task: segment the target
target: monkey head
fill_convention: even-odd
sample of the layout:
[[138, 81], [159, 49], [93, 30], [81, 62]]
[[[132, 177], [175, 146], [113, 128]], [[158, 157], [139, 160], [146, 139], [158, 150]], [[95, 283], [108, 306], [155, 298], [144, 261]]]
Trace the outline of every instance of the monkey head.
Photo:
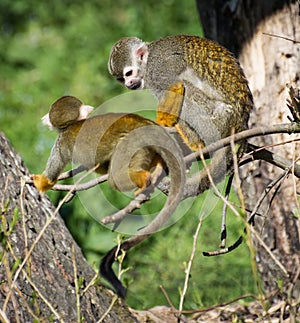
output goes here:
[[119, 40], [112, 48], [108, 64], [108, 68], [111, 75], [115, 77], [117, 81], [121, 82], [123, 84], [128, 88], [134, 90], [143, 89], [145, 85], [144, 80], [148, 55], [148, 48], [147, 44], [138, 38], [134, 37], [126, 37]]
[[54, 129], [60, 130], [65, 128], [77, 121], [86, 119], [88, 115], [93, 111], [93, 107], [86, 105], [84, 105], [82, 101], [72, 96], [62, 96], [51, 105], [50, 110], [42, 119], [43, 124], [47, 125], [50, 129]]

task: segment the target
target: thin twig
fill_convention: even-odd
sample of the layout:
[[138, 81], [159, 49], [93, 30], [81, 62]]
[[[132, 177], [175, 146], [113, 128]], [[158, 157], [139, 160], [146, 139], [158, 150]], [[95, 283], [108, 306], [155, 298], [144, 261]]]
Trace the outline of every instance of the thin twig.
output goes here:
[[[56, 311], [52, 305], [46, 298], [35, 284], [30, 277], [27, 272], [23, 267], [22, 272], [22, 273], [31, 286], [35, 291], [40, 298], [49, 308], [55, 317], [60, 317], [60, 316], [57, 311]], [[15, 261], [19, 261], [18, 260], [10, 243], [8, 243], [8, 247], [11, 254]]]
[[262, 147], [257, 146], [252, 144], [248, 144], [248, 147], [247, 152], [243, 157], [240, 162], [240, 166], [244, 165], [245, 164], [254, 160], [262, 160], [267, 162], [275, 166], [284, 170], [292, 165], [293, 165], [294, 172], [293, 173], [296, 177], [300, 178], [300, 165], [293, 161], [288, 160], [266, 149], [266, 148], [279, 146], [283, 144], [296, 142], [300, 140], [300, 138], [296, 139], [295, 139], [283, 142]]
[[[258, 210], [266, 196], [275, 185], [282, 180], [290, 173], [291, 169], [289, 168], [283, 172], [264, 189], [264, 191], [260, 197], [251, 213], [247, 222], [250, 225], [254, 225], [254, 220]], [[234, 250], [241, 244], [243, 240], [243, 236], [240, 236], [237, 241], [230, 246], [226, 248], [220, 250], [209, 252], [203, 252], [204, 257], [205, 256], [216, 256], [228, 253]], [[246, 226], [244, 229], [244, 234], [248, 233], [247, 232]]]
[[[4, 265], [5, 270], [6, 274], [7, 282], [9, 287], [9, 291], [11, 290], [12, 282], [12, 271], [10, 267], [8, 256], [8, 253], [5, 251], [1, 260]], [[15, 312], [17, 312], [18, 305], [15, 294], [11, 294], [11, 298], [12, 306]], [[8, 305], [8, 302], [5, 301], [2, 308], [5, 313]], [[19, 317], [16, 317], [16, 323], [18, 323], [20, 322]]]
[[162, 285], [160, 285], [160, 288], [166, 299], [169, 305], [172, 309], [173, 310], [177, 312], [177, 310], [171, 300], [166, 291]]
[[[32, 322], [46, 322], [46, 320], [41, 319], [40, 315], [38, 313], [40, 309], [39, 310], [38, 305], [36, 301], [33, 302], [35, 303], [34, 305], [29, 303], [28, 300], [27, 296], [24, 292], [24, 290], [22, 291], [18, 288], [15, 287], [15, 291], [18, 295], [27, 311], [32, 317]], [[21, 301], [17, 302], [20, 303], [20, 302]]]
[[159, 181], [163, 172], [163, 168], [159, 167], [157, 167], [151, 176], [151, 181], [149, 186], [140, 193], [132, 200], [130, 202], [127, 206], [113, 214], [109, 216], [104, 217], [101, 221], [102, 224], [115, 223], [114, 230], [116, 230], [116, 228], [120, 223], [122, 219], [135, 210], [141, 208], [142, 204], [150, 199], [150, 195], [154, 192], [155, 186]]
[[4, 311], [0, 309], [0, 316], [1, 322], [6, 323], [10, 323], [10, 322], [6, 315]]
[[184, 301], [186, 293], [188, 288], [188, 284], [190, 276], [191, 269], [195, 254], [196, 253], [197, 241], [201, 227], [202, 227], [203, 215], [205, 214], [201, 214], [200, 217], [198, 225], [196, 229], [196, 231], [193, 237], [193, 244], [191, 254], [187, 264], [187, 267], [185, 271], [186, 275], [185, 276], [185, 280], [183, 290], [180, 297], [179, 309], [178, 322], [180, 322], [180, 317], [182, 312], [183, 306]]
[[[19, 266], [14, 276], [14, 278], [12, 282], [11, 287], [7, 295], [4, 305], [7, 304], [8, 301], [11, 296], [13, 290], [19, 275], [29, 258], [33, 251], [33, 250], [43, 235], [50, 224], [54, 219], [58, 213], [59, 210], [69, 195], [67, 194], [60, 202], [55, 210], [51, 216], [47, 221], [41, 231], [40, 231], [33, 244], [26, 255], [23, 261]], [[62, 318], [59, 316], [56, 318], [63, 322]]]
[[[297, 194], [297, 187], [296, 182], [297, 181], [293, 180], [293, 187], [294, 199], [298, 213], [298, 215], [300, 214], [300, 206]], [[300, 217], [299, 215], [298, 217], [298, 238], [300, 242]], [[295, 151], [293, 151], [293, 166], [295, 165]], [[294, 170], [294, 167], [292, 169], [292, 174], [294, 174], [295, 168]], [[295, 149], [295, 147], [292, 148]]]
[[281, 39], [289, 41], [295, 43], [293, 44], [300, 43], [300, 41], [297, 41], [287, 37], [273, 34], [264, 32], [262, 34], [272, 37]]
[[205, 161], [204, 156], [202, 152], [202, 148], [199, 147], [199, 152], [201, 160], [203, 164], [204, 168], [207, 173], [210, 183], [215, 193], [223, 202], [227, 204], [227, 205], [236, 216], [239, 217], [239, 213], [230, 202], [225, 199], [225, 198], [221, 193], [214, 182], [209, 170], [209, 169]]
[[78, 281], [77, 272], [77, 267], [75, 253], [75, 246], [73, 242], [72, 247], [72, 261], [73, 267], [74, 281], [76, 298], [76, 302], [77, 318], [77, 322], [79, 323], [82, 321], [81, 317], [80, 298], [80, 294]]
[[276, 264], [282, 271], [285, 275], [287, 277], [289, 277], [289, 275], [287, 271], [283, 265], [281, 263], [274, 255], [270, 249], [264, 242], [260, 237], [259, 235], [253, 227], [250, 227], [251, 233], [254, 234], [255, 238], [257, 239], [260, 244], [266, 251], [270, 256]]
[[104, 217], [101, 221], [102, 224], [116, 223], [121, 221], [125, 216], [137, 209], [141, 208], [142, 203], [143, 203], [149, 200], [149, 196], [150, 196], [147, 191], [147, 195], [145, 192], [141, 193], [132, 200], [130, 202], [127, 206], [113, 214], [109, 216]]
[[291, 119], [288, 115], [288, 119], [292, 122], [299, 122], [300, 120], [300, 94], [299, 89], [296, 89], [292, 87], [289, 87], [289, 93], [290, 99], [287, 99], [287, 106], [289, 109], [292, 115], [293, 119]]
[[257, 300], [257, 296], [253, 294], [246, 294], [235, 298], [227, 302], [222, 303], [211, 306], [206, 308], [195, 310], [191, 310], [183, 311], [184, 314], [195, 314], [197, 315], [193, 315], [193, 319], [196, 319], [200, 317], [201, 313], [207, 312], [217, 308], [221, 308], [229, 305], [243, 299], [248, 298], [253, 298]]
[[28, 243], [26, 227], [25, 220], [25, 215], [23, 199], [24, 199], [24, 188], [26, 184], [26, 180], [23, 179], [25, 178], [21, 178], [21, 185], [20, 200], [20, 204], [22, 219], [22, 225], [24, 237], [24, 242], [25, 248], [24, 246], [25, 255], [28, 251]]
[[102, 316], [97, 322], [98, 323], [104, 322], [103, 321], [112, 309], [115, 303], [118, 299], [118, 296], [116, 295], [114, 295], [111, 302], [109, 306], [105, 312]]
[[235, 147], [233, 139], [232, 138], [231, 145], [231, 149], [233, 157], [233, 161], [234, 175], [235, 183], [237, 191], [238, 198], [240, 202], [240, 208], [243, 215], [247, 214], [246, 213], [245, 208], [246, 210], [244, 196], [241, 187], [242, 187], [238, 169], [239, 165], [238, 158]]
[[[118, 260], [118, 279], [121, 280], [121, 278], [122, 274], [126, 271], [122, 270], [122, 264], [125, 257], [126, 253], [125, 251], [121, 250], [121, 254], [119, 257], [120, 246], [121, 248], [122, 240], [121, 235], [118, 235], [117, 238], [117, 247], [115, 255], [115, 260]], [[114, 305], [118, 298], [118, 296], [116, 295], [114, 295], [110, 304], [108, 308], [104, 314], [102, 316], [97, 323], [101, 323], [109, 313], [112, 309]]]
[[81, 297], [86, 293], [88, 289], [96, 283], [98, 279], [98, 273], [95, 273], [95, 275], [93, 277], [87, 285], [81, 292], [80, 295]]

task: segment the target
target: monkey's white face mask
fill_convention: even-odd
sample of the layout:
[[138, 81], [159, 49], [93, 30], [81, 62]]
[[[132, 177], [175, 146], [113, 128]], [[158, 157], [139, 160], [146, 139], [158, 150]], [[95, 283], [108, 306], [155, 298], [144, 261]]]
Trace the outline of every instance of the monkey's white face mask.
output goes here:
[[127, 88], [133, 90], [139, 90], [144, 88], [144, 81], [141, 75], [139, 75], [140, 70], [138, 67], [132, 66], [128, 66], [124, 68], [124, 83]]
[[132, 90], [137, 90], [144, 89], [145, 84], [144, 81], [144, 77], [148, 56], [148, 48], [146, 43], [142, 42], [139, 46], [133, 49], [131, 55], [131, 60], [132, 64], [133, 65], [124, 67], [123, 71], [124, 83], [126, 87]]

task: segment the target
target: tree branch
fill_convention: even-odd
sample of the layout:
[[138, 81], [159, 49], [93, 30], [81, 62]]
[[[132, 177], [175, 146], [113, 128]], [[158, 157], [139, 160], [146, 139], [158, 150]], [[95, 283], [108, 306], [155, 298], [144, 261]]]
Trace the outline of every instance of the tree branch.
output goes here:
[[101, 222], [103, 224], [113, 223], [115, 224], [113, 230], [115, 230], [122, 220], [127, 214], [131, 213], [136, 209], [137, 209], [141, 208], [141, 204], [149, 200], [150, 196], [153, 192], [157, 184], [161, 179], [163, 173], [163, 169], [162, 168], [158, 168], [153, 174], [151, 177], [151, 184], [145, 189], [140, 193], [124, 208], [113, 214], [102, 219]]
[[[202, 151], [205, 156], [229, 144], [233, 140], [234, 142], [253, 137], [263, 135], [281, 133], [300, 133], [300, 123], [296, 122], [285, 124], [274, 125], [270, 127], [260, 127], [247, 130], [222, 139], [203, 148]], [[254, 160], [263, 160], [276, 166], [282, 169], [285, 169], [291, 166], [292, 162], [284, 158], [269, 151], [263, 147], [256, 146], [252, 144], [248, 144], [248, 154], [241, 161], [240, 166], [245, 164]], [[86, 190], [99, 184], [107, 180], [108, 175], [102, 175], [100, 177], [78, 185], [75, 184], [71, 185], [57, 184], [51, 189], [62, 191], [68, 191], [72, 190], [75, 194], [76, 191]], [[126, 207], [115, 214], [116, 219], [124, 217], [124, 213], [130, 213], [135, 209], [140, 208], [142, 203], [148, 200], [148, 196], [138, 196]], [[169, 186], [170, 182], [168, 178], [164, 178], [157, 186], [158, 189], [167, 195], [169, 191]], [[71, 177], [86, 169], [81, 166], [62, 174], [59, 179], [63, 179]], [[185, 157], [185, 162], [189, 163], [198, 159], [200, 155], [198, 151]], [[294, 164], [294, 175], [300, 179], [300, 165], [295, 163]], [[104, 223], [114, 222], [114, 220], [108, 220], [108, 218], [104, 218]], [[197, 192], [191, 193], [188, 196], [196, 196]], [[284, 143], [292, 142], [300, 139], [294, 139]]]
[[61, 174], [60, 175], [58, 179], [59, 180], [67, 179], [71, 177], [73, 177], [78, 174], [85, 170], [87, 170], [84, 166], [80, 165], [80, 166], [76, 168], [65, 172]]
[[[285, 124], [280, 124], [274, 125], [267, 127], [264, 126], [256, 128], [249, 129], [219, 140], [203, 148], [202, 152], [205, 156], [213, 152], [226, 146], [230, 145], [231, 142], [236, 142], [247, 139], [255, 137], [273, 134], [284, 133], [291, 134], [296, 133], [300, 133], [300, 123], [296, 122]], [[195, 152], [185, 157], [185, 162], [192, 162], [200, 157], [200, 152]]]
[[141, 193], [132, 200], [130, 202], [127, 206], [113, 214], [109, 216], [104, 217], [101, 221], [102, 225], [103, 224], [115, 223], [114, 229], [114, 231], [121, 221], [127, 214], [131, 213], [135, 210], [141, 208], [142, 203], [143, 203], [149, 200], [152, 189], [151, 192], [148, 190]]
[[263, 160], [280, 168], [284, 170], [287, 168], [291, 167], [291, 165], [294, 165], [293, 173], [296, 177], [300, 178], [300, 165], [294, 162], [280, 156], [268, 150], [263, 147], [260, 147], [249, 143], [246, 156], [241, 160], [240, 166], [244, 165], [245, 164], [254, 160]]
[[101, 176], [84, 183], [80, 184], [67, 185], [63, 184], [57, 184], [53, 186], [52, 190], [64, 191], [68, 191], [72, 190], [74, 192], [79, 191], [86, 190], [95, 186], [103, 182], [107, 181], [108, 177], [108, 175], [103, 175]]

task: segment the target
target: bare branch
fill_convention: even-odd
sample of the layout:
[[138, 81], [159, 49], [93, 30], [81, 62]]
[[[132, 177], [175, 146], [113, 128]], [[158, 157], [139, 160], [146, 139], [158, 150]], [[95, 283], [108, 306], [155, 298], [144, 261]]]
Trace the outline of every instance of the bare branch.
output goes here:
[[217, 308], [221, 308], [236, 302], [243, 299], [248, 298], [252, 298], [256, 300], [258, 299], [257, 295], [251, 294], [244, 294], [229, 301], [218, 304], [205, 308], [198, 309], [194, 310], [186, 310], [182, 312], [185, 314], [195, 314], [193, 317], [194, 321], [195, 320], [200, 317], [200, 313], [207, 312]]
[[59, 180], [67, 179], [71, 177], [73, 177], [78, 174], [87, 169], [85, 167], [81, 165], [82, 166], [80, 166], [76, 168], [65, 172], [61, 174], [60, 175], [58, 179]]
[[[269, 151], [263, 147], [259, 147], [252, 144], [248, 144], [248, 155], [241, 160], [240, 166], [245, 164], [254, 160], [263, 160], [268, 162], [282, 169], [285, 169], [291, 166], [292, 162], [284, 158]], [[68, 191], [72, 190], [74, 192], [79, 191], [86, 190], [106, 181], [109, 175], [102, 175], [102, 176], [84, 183], [77, 185], [56, 184], [52, 189], [58, 191]], [[300, 179], [300, 165], [294, 163], [294, 175]], [[162, 191], [167, 194], [168, 190], [169, 189], [164, 186], [168, 186], [168, 183], [163, 182], [158, 188]], [[67, 175], [75, 172], [81, 168], [77, 168], [77, 169], [63, 173], [63, 178], [68, 178]], [[194, 153], [184, 158], [190, 160], [195, 159], [196, 153]], [[208, 151], [212, 145], [210, 145], [202, 149], [204, 153]], [[289, 142], [296, 141], [294, 140], [288, 141]], [[81, 171], [85, 170], [82, 167]], [[214, 144], [220, 143], [219, 141]], [[227, 137], [233, 139], [233, 137]]]
[[101, 220], [102, 224], [115, 223], [114, 230], [115, 230], [118, 225], [119, 225], [121, 221], [127, 214], [131, 213], [136, 209], [137, 209], [141, 208], [141, 204], [149, 200], [150, 196], [153, 192], [156, 184], [161, 180], [161, 176], [163, 173], [163, 169], [159, 167], [156, 170], [152, 175], [151, 178], [151, 184], [144, 190], [140, 193], [124, 208], [120, 210], [114, 214], [106, 217]]
[[57, 184], [53, 186], [52, 190], [66, 191], [70, 191], [71, 190], [74, 192], [79, 191], [86, 190], [95, 186], [103, 182], [107, 181], [108, 175], [103, 175], [99, 177], [91, 180], [85, 183], [80, 184], [68, 185], [61, 184]]
[[[235, 134], [217, 141], [203, 148], [202, 151], [203, 155], [207, 155], [219, 149], [229, 145], [232, 141], [235, 142], [255, 137], [273, 134], [284, 133], [292, 134], [295, 133], [300, 133], [300, 123], [293, 122], [286, 124], [279, 124], [267, 127], [264, 126], [256, 128], [249, 129]], [[190, 162], [196, 160], [200, 156], [199, 152], [195, 152], [185, 157], [185, 162]]]
[[169, 296], [166, 291], [162, 285], [160, 285], [160, 288], [166, 299], [168, 303], [172, 310], [172, 311], [177, 312], [177, 310], [171, 300]]
[[[137, 196], [125, 207], [112, 215], [104, 217], [101, 221], [102, 224], [105, 224], [114, 223], [118, 225], [123, 218], [128, 214], [133, 212], [135, 210], [141, 208], [141, 205], [145, 202], [149, 200], [150, 196], [150, 195], [153, 191], [153, 188], [150, 192], [150, 190], [144, 191]], [[113, 228], [116, 229], [116, 226]]]
[[[259, 147], [252, 144], [248, 144], [248, 154], [245, 155], [241, 161], [240, 166], [245, 164], [254, 160], [263, 160], [276, 166], [284, 170], [292, 166], [293, 164], [294, 170], [293, 174], [297, 177], [300, 178], [300, 165], [293, 161], [291, 161], [271, 152], [263, 147]], [[272, 145], [273, 148], [276, 145]]]
[[300, 41], [297, 41], [293, 39], [283, 36], [273, 34], [269, 33], [263, 32], [264, 35], [270, 36], [275, 38], [279, 38], [285, 40], [293, 42], [294, 44], [299, 43], [300, 43]]

